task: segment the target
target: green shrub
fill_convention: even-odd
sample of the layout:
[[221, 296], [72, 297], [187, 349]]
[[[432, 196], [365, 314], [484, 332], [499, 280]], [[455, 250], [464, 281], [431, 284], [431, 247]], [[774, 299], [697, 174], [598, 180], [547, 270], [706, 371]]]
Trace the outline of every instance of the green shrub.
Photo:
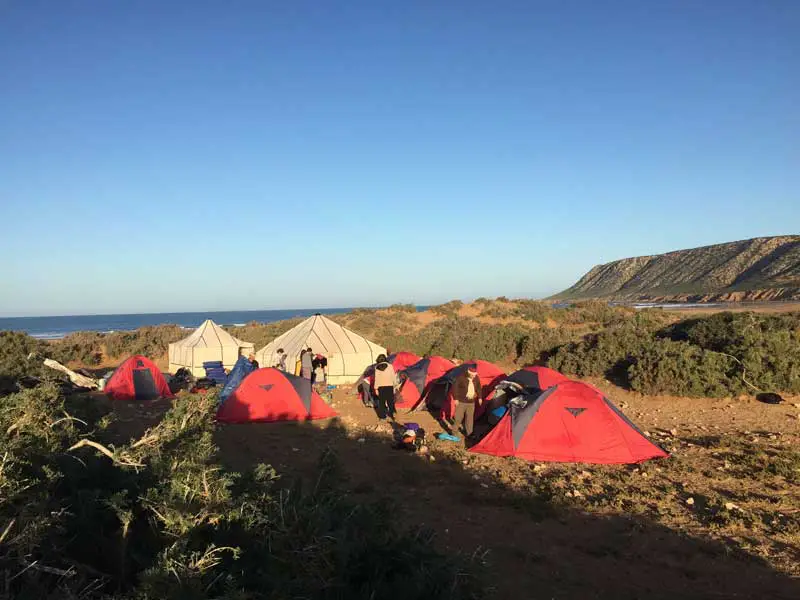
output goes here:
[[515, 300], [515, 305], [511, 310], [511, 315], [526, 320], [541, 323], [545, 323], [548, 318], [554, 313], [554, 309], [541, 301], [529, 300]]
[[22, 332], [8, 331], [0, 331], [0, 393], [13, 390], [15, 380], [25, 375], [38, 375], [42, 373], [41, 358], [29, 361], [28, 356], [32, 353], [42, 356], [47, 356], [49, 349], [48, 343], [34, 338]]
[[627, 382], [627, 369], [632, 364], [635, 357], [641, 353], [645, 346], [654, 343], [654, 331], [648, 327], [640, 325], [633, 320], [584, 337], [581, 341], [569, 343], [558, 349], [548, 361], [548, 366], [564, 373], [580, 377], [595, 376], [604, 376], [623, 384]]
[[94, 366], [101, 363], [103, 355], [104, 335], [96, 332], [77, 332], [68, 335], [52, 344], [51, 354], [54, 359], [62, 363], [66, 363], [74, 361], [87, 366]]
[[699, 319], [692, 319], [669, 328], [663, 333], [673, 339], [686, 341], [699, 347], [733, 356], [740, 362], [740, 374], [759, 389], [792, 392], [800, 392], [800, 313], [789, 313], [777, 315], [726, 312]]
[[579, 324], [590, 323], [599, 324], [605, 327], [620, 324], [636, 315], [637, 311], [633, 308], [618, 306], [612, 306], [602, 301], [578, 301], [565, 308], [553, 310], [553, 318], [560, 322], [567, 324]]
[[685, 342], [675, 342], [667, 340], [655, 340], [640, 349], [633, 359], [633, 363], [628, 367], [627, 376], [631, 389], [647, 394], [669, 394], [685, 396], [710, 397], [723, 397], [740, 393], [745, 385], [738, 376], [739, 366], [728, 357], [718, 353], [704, 350]]
[[514, 310], [508, 306], [493, 304], [488, 304], [483, 308], [478, 316], [499, 319], [512, 318], [514, 315]]
[[523, 364], [538, 364], [547, 363], [550, 357], [554, 354], [565, 344], [573, 340], [575, 333], [564, 328], [539, 328], [527, 330], [518, 341], [517, 347], [518, 363]]
[[413, 304], [393, 304], [388, 307], [389, 312], [397, 312], [416, 313], [418, 308]]
[[122, 358], [133, 355], [140, 354], [152, 358], [157, 358], [166, 355], [170, 343], [175, 342], [187, 336], [190, 332], [176, 325], [161, 325], [140, 328], [132, 331], [123, 331], [107, 334], [104, 339], [107, 355], [112, 358]]
[[459, 300], [453, 300], [446, 303], [439, 305], [430, 307], [429, 310], [436, 314], [447, 316], [453, 316], [457, 315], [458, 311], [464, 306], [463, 302]]
[[278, 485], [277, 473], [265, 465], [243, 474], [226, 470], [219, 462], [213, 440], [215, 396], [181, 395], [160, 423], [137, 442], [113, 446], [108, 442], [109, 431], [76, 406], [67, 406], [54, 387], [44, 386], [7, 397], [0, 415], [2, 470], [0, 479], [2, 538], [0, 562], [6, 598], [114, 598], [118, 600], [152, 598], [371, 598], [394, 597], [399, 588], [408, 599], [439, 598], [463, 599], [484, 597], [470, 559], [442, 555], [434, 549], [430, 533], [400, 529], [386, 504], [352, 503], [338, 484], [336, 456], [325, 454], [313, 490]]
[[265, 346], [277, 337], [294, 327], [304, 320], [302, 317], [282, 321], [269, 323], [249, 323], [242, 327], [229, 327], [225, 329], [237, 338], [254, 344], [256, 350]]

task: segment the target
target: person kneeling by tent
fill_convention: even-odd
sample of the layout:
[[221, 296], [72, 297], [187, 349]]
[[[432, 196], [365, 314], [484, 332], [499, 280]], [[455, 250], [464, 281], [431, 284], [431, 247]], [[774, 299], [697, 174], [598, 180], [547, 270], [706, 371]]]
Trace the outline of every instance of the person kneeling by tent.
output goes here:
[[377, 359], [375, 370], [374, 383], [374, 387], [377, 393], [377, 411], [379, 419], [384, 420], [387, 415], [393, 419], [395, 415], [395, 402], [394, 393], [396, 376], [393, 366], [387, 361], [387, 357], [382, 353]]
[[458, 375], [452, 386], [452, 395], [456, 405], [455, 407], [454, 426], [457, 430], [463, 424], [464, 433], [468, 437], [472, 436], [476, 403], [480, 405], [482, 392], [480, 380], [477, 376], [477, 369], [475, 365], [470, 365], [465, 371]]

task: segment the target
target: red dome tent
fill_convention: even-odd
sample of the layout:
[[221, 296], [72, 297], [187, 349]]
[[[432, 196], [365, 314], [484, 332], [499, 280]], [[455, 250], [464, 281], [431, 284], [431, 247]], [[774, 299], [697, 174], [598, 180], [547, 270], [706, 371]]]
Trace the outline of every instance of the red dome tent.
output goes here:
[[[413, 353], [402, 351], [387, 356], [387, 360], [393, 367], [396, 373], [397, 373], [420, 361], [420, 357]], [[371, 388], [374, 384], [374, 377], [375, 363], [366, 368], [361, 378], [368, 381]]]
[[450, 393], [450, 389], [455, 379], [471, 365], [475, 366], [482, 390], [481, 396], [484, 400], [493, 391], [495, 386], [506, 377], [506, 373], [499, 367], [490, 362], [482, 360], [471, 360], [451, 369], [430, 384], [427, 394], [414, 406], [414, 410], [423, 406], [434, 412], [438, 411], [440, 417], [452, 418], [455, 410], [455, 402]]
[[498, 407], [507, 404], [510, 399], [521, 394], [537, 394], [557, 384], [570, 381], [566, 376], [555, 370], [540, 366], [528, 366], [514, 372], [495, 384], [486, 397], [488, 401], [476, 408], [476, 419], [486, 412]]
[[252, 372], [244, 378], [238, 386], [218, 408], [216, 417], [218, 421], [234, 423], [289, 421], [301, 421], [332, 418], [338, 415], [312, 388], [309, 380], [286, 373], [274, 368], [263, 368]]
[[399, 372], [400, 376], [400, 389], [396, 396], [396, 408], [402, 408], [415, 407], [427, 391], [431, 383], [452, 369], [455, 365], [451, 361], [439, 356], [434, 356], [427, 358], [423, 358], [414, 364]]
[[159, 368], [145, 356], [139, 355], [134, 355], [123, 362], [114, 372], [104, 387], [104, 392], [111, 398], [115, 400], [151, 400], [159, 398], [174, 398], [166, 381]]
[[510, 403], [509, 410], [495, 427], [477, 444], [471, 448], [471, 452], [502, 456], [514, 456], [533, 461], [593, 463], [635, 463], [668, 456], [665, 451], [648, 440], [634, 424], [598, 390], [584, 383], [568, 381], [556, 385], [536, 395], [524, 395]]

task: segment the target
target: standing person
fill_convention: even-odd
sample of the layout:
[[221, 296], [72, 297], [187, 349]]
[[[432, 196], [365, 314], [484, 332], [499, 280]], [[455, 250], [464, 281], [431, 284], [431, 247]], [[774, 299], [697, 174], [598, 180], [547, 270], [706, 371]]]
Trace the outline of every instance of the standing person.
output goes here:
[[322, 395], [325, 391], [326, 387], [326, 377], [324, 368], [322, 362], [318, 360], [314, 369], [314, 385], [318, 394]]
[[312, 353], [310, 348], [301, 352], [301, 376], [306, 379], [310, 381], [312, 380]]
[[255, 370], [259, 369], [259, 365], [258, 361], [257, 361], [254, 353], [250, 353], [248, 357], [249, 363], [250, 363], [251, 371], [255, 371]]
[[274, 367], [286, 373], [286, 355], [285, 350], [281, 348], [277, 350], [278, 359]]
[[301, 376], [302, 370], [302, 357], [305, 352], [305, 350], [301, 350], [299, 357], [296, 359], [295, 364], [294, 375], [297, 376]]
[[467, 438], [471, 437], [473, 433], [474, 417], [476, 403], [480, 405], [482, 392], [480, 380], [477, 376], [477, 366], [471, 363], [463, 372], [458, 375], [453, 384], [452, 389], [453, 398], [456, 403], [454, 421], [454, 426], [457, 430], [463, 424], [465, 434]]
[[374, 379], [374, 385], [377, 395], [378, 402], [376, 408], [379, 419], [384, 420], [387, 415], [394, 420], [395, 412], [395, 401], [394, 397], [395, 373], [393, 366], [387, 362], [386, 355], [382, 354], [377, 357]]

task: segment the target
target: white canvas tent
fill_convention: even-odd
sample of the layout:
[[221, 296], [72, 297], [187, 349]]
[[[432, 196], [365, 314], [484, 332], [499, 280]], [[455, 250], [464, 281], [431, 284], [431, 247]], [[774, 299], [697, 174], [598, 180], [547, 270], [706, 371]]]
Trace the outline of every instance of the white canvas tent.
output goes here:
[[254, 345], [236, 338], [211, 320], [206, 320], [189, 336], [177, 342], [169, 344], [169, 371], [174, 373], [179, 369], [184, 367], [190, 370], [193, 376], [204, 377], [203, 361], [222, 361], [224, 367], [230, 370], [241, 355], [247, 355], [254, 351]]
[[314, 354], [321, 354], [328, 359], [328, 382], [332, 384], [351, 383], [357, 381], [367, 367], [375, 362], [379, 354], [386, 353], [386, 349], [370, 341], [358, 334], [321, 315], [317, 314], [307, 319], [271, 342], [255, 354], [261, 367], [271, 367], [276, 365], [278, 361], [277, 349], [283, 348], [287, 355], [286, 364], [288, 371], [292, 374], [302, 349], [311, 347]]

